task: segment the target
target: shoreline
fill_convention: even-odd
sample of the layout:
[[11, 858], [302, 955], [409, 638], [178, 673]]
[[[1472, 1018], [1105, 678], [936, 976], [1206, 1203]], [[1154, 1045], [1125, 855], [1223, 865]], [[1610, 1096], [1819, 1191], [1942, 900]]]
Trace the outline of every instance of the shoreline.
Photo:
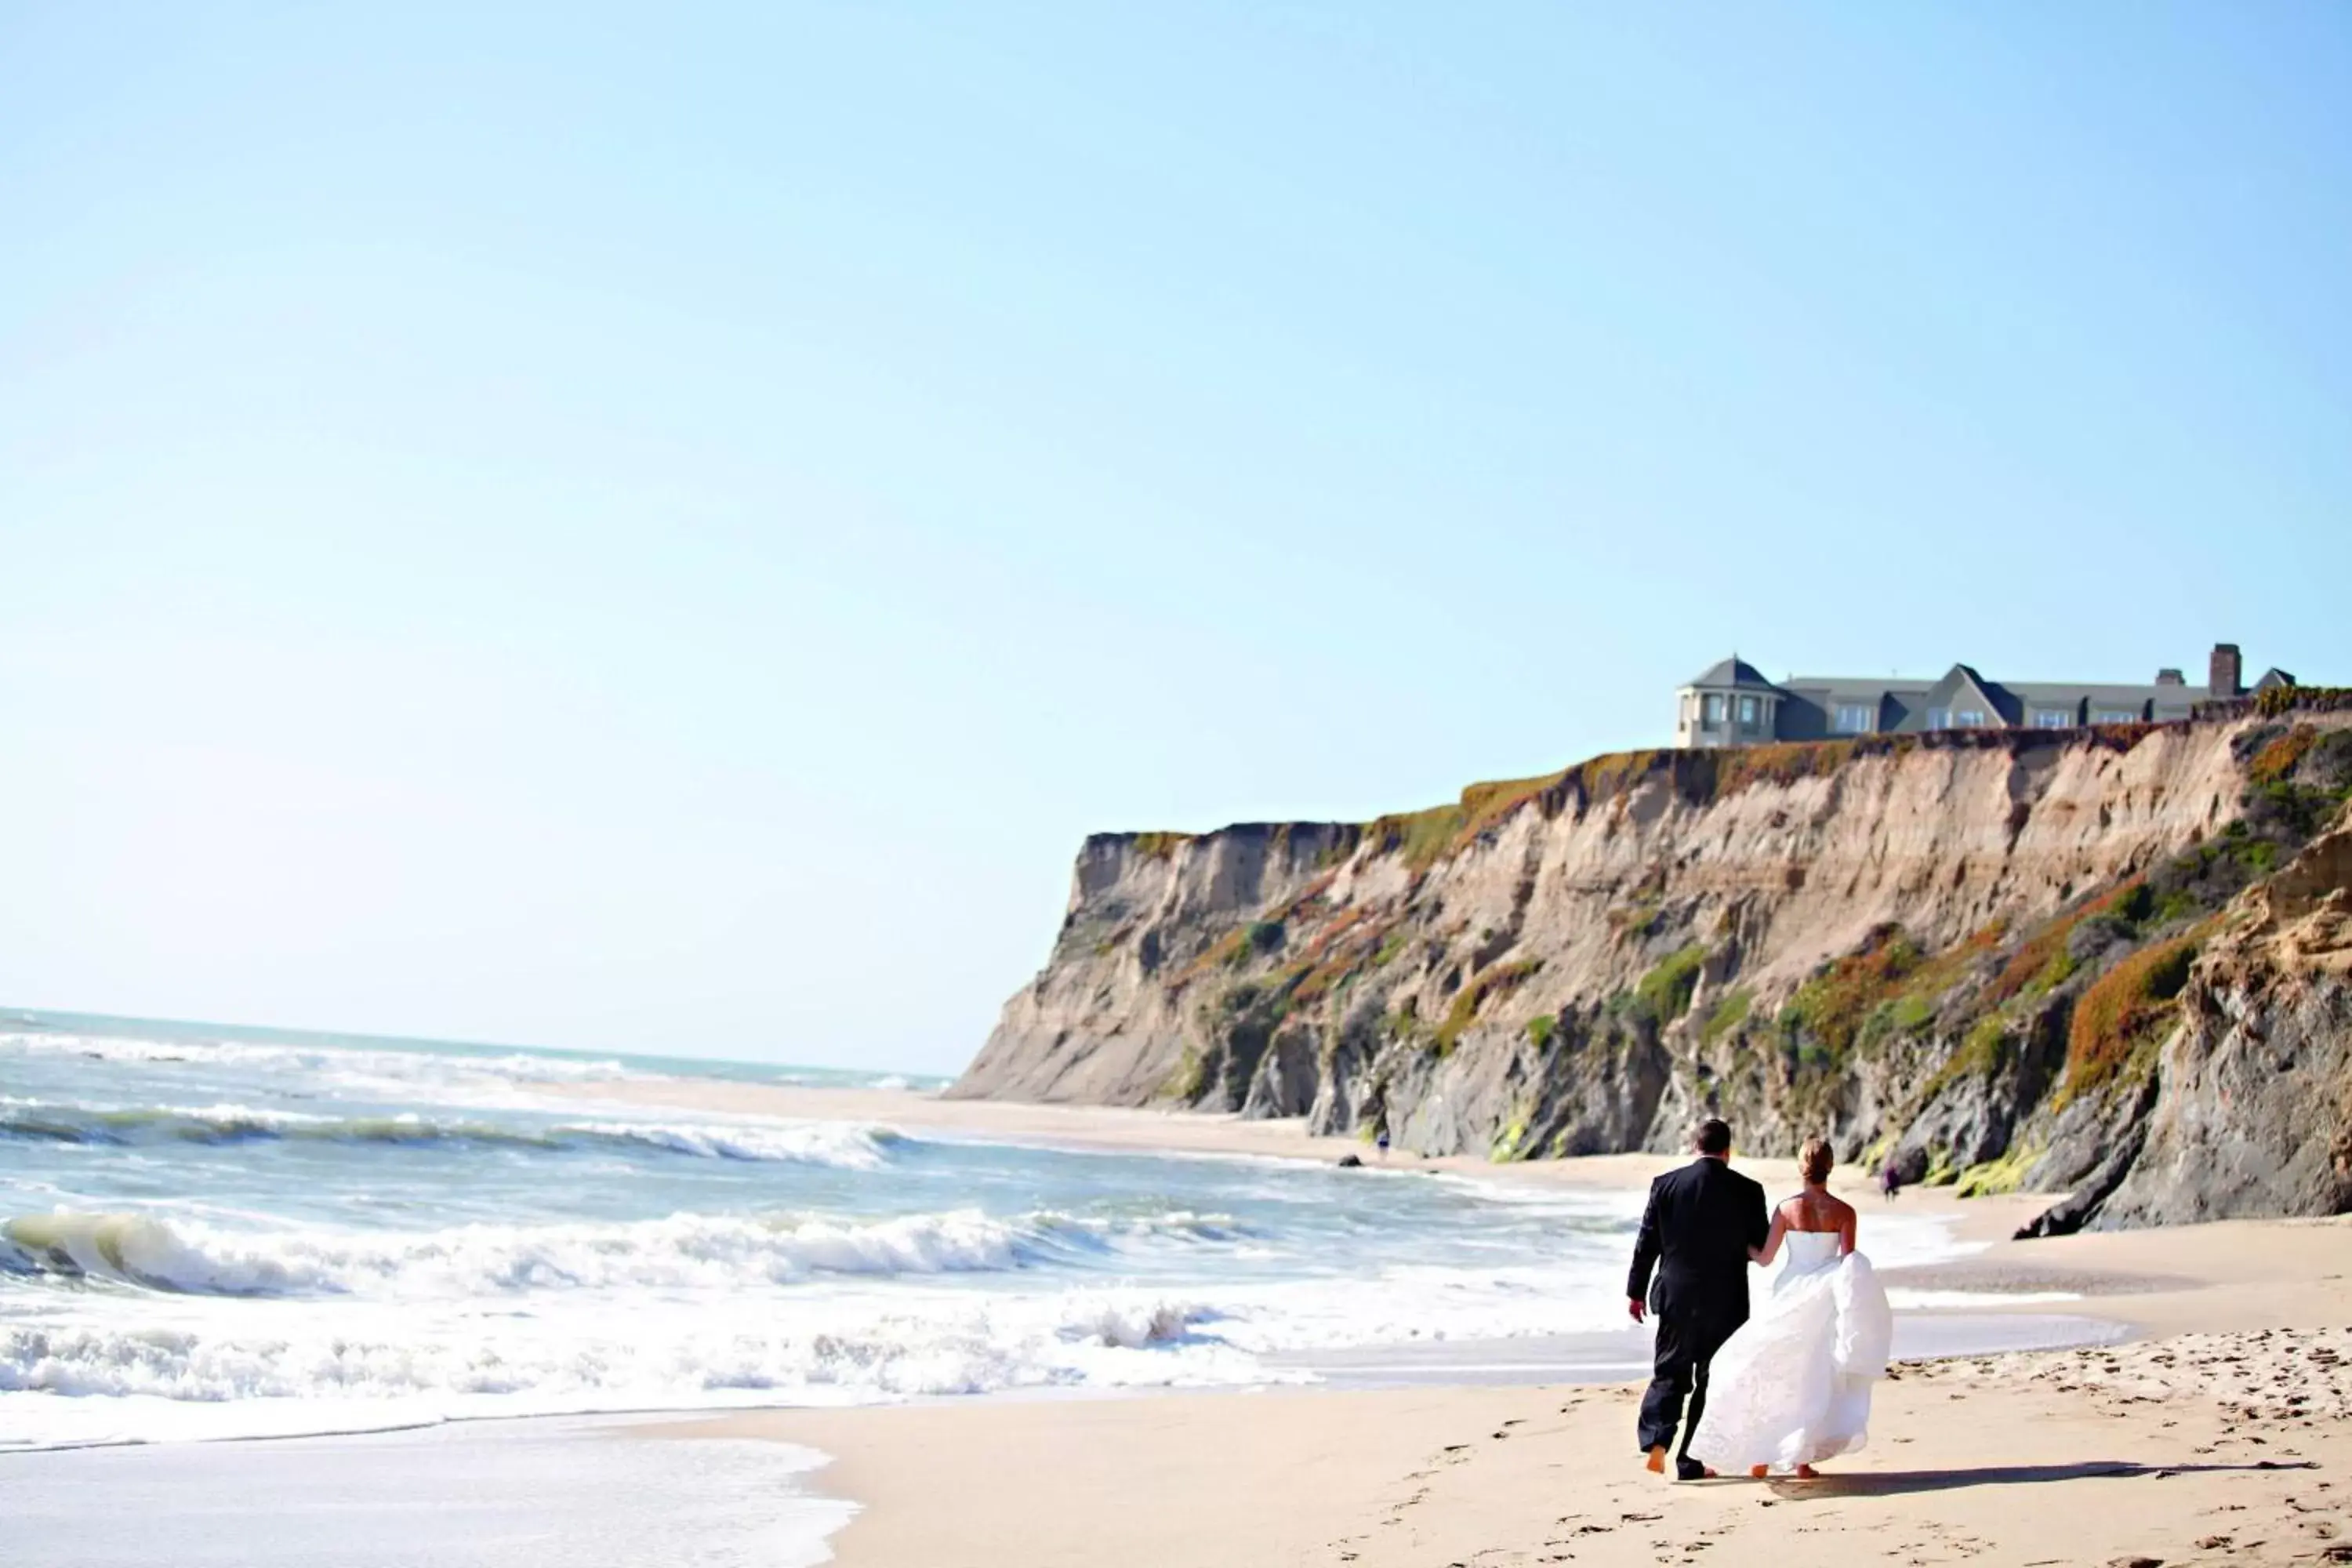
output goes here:
[[[1948, 1226], [1955, 1255], [1884, 1269], [1890, 1290], [1966, 1300], [1898, 1311], [1898, 1366], [1878, 1389], [1871, 1447], [1829, 1466], [1823, 1482], [1670, 1484], [1638, 1469], [1631, 1435], [1647, 1340], [1639, 1331], [1380, 1346], [1269, 1361], [1320, 1381], [1213, 1389], [1016, 1390], [856, 1406], [763, 1406], [460, 1420], [401, 1432], [17, 1452], [0, 1464], [0, 1499], [25, 1549], [58, 1568], [118, 1568], [165, 1531], [189, 1563], [279, 1568], [313, 1561], [340, 1516], [450, 1564], [537, 1561], [531, 1542], [577, 1542], [583, 1565], [657, 1560], [614, 1553], [658, 1529], [662, 1562], [724, 1562], [756, 1539], [763, 1563], [893, 1568], [1020, 1562], [1024, 1568], [1135, 1561], [1163, 1568], [1702, 1563], [1712, 1548], [1766, 1552], [1785, 1564], [1890, 1563], [2313, 1562], [2352, 1527], [2352, 1218], [2242, 1222], [2015, 1242], [2010, 1233], [2048, 1200], [1909, 1189], [1891, 1205], [1842, 1171], [1864, 1216], [1928, 1217]], [[894, 1126], [924, 1135], [1133, 1154], [1330, 1161], [1361, 1147], [1286, 1124], [1181, 1114], [946, 1101], [919, 1093], [671, 1080], [547, 1088], [570, 1101]], [[1507, 1184], [1634, 1192], [1677, 1156], [1621, 1155], [1522, 1164], [1393, 1157], [1387, 1164]], [[325, 1498], [290, 1531], [254, 1531], [293, 1497]], [[1791, 1161], [1740, 1159], [1773, 1192], [1795, 1185]], [[594, 1482], [539, 1485], [542, 1468]]]
[[[641, 1112], [655, 1110], [819, 1121], [848, 1121], [904, 1131], [907, 1134], [1091, 1152], [1273, 1159], [1330, 1165], [1351, 1154], [1370, 1172], [1441, 1173], [1506, 1184], [1641, 1191], [1660, 1173], [1686, 1162], [1690, 1155], [1636, 1152], [1500, 1163], [1469, 1155], [1424, 1156], [1391, 1152], [1384, 1160], [1359, 1139], [1310, 1133], [1303, 1118], [1246, 1120], [1233, 1114], [941, 1098], [923, 1091], [831, 1088], [675, 1078], [585, 1083], [535, 1081], [530, 1089], [556, 1099]], [[1832, 1173], [1830, 1187], [1865, 1214], [1927, 1215], [1953, 1222], [1955, 1238], [1971, 1245], [2004, 1241], [2063, 1194], [2015, 1194], [1958, 1199], [1948, 1188], [1913, 1186], [1886, 1206], [1871, 1174], [1842, 1163]], [[1734, 1162], [1774, 1194], [1800, 1186], [1795, 1156], [1745, 1153], [1735, 1142]]]
[[812, 1478], [818, 1491], [858, 1508], [831, 1544], [841, 1568], [933, 1568], [939, 1563], [1017, 1561], [1031, 1568], [1139, 1560], [1164, 1568], [1295, 1563], [1427, 1568], [1429, 1564], [1696, 1563], [1716, 1545], [1767, 1552], [1782, 1563], [1913, 1563], [2295, 1562], [2352, 1559], [2352, 1219], [2250, 1221], [2006, 1244], [1949, 1266], [1975, 1281], [2064, 1277], [2086, 1289], [2069, 1316], [2113, 1327], [2107, 1342], [1903, 1358], [1876, 1391], [1871, 1445], [1825, 1467], [1822, 1481], [1671, 1483], [1640, 1471], [1632, 1436], [1639, 1380], [1288, 1387], [1074, 1400], [979, 1400], [831, 1410], [749, 1410], [635, 1428], [637, 1440], [761, 1439], [816, 1449], [833, 1459]]
[[[1396, 1347], [1364, 1352], [1367, 1370], [1325, 1364], [1322, 1385], [1055, 1401], [986, 1399], [851, 1409], [740, 1411], [639, 1429], [640, 1439], [751, 1438], [806, 1446], [834, 1457], [812, 1484], [859, 1509], [831, 1545], [842, 1568], [929, 1568], [949, 1561], [1078, 1565], [1134, 1559], [1170, 1568], [1306, 1563], [1387, 1568], [1559, 1563], [1697, 1563], [1720, 1545], [1798, 1564], [1860, 1562], [2312, 1562], [2352, 1534], [2352, 1432], [2351, 1333], [2352, 1258], [2352, 1219], [2246, 1221], [2016, 1242], [2012, 1233], [2052, 1200], [2039, 1194], [1960, 1200], [1942, 1189], [1907, 1189], [1890, 1206], [1859, 1172], [1832, 1179], [1870, 1219], [1890, 1212], [1948, 1221], [1959, 1256], [1885, 1270], [1890, 1289], [1964, 1294], [1967, 1308], [1900, 1312], [1911, 1334], [2001, 1323], [2025, 1337], [2063, 1320], [2084, 1342], [2056, 1349], [1913, 1345], [1877, 1393], [1874, 1442], [1813, 1483], [1726, 1481], [1680, 1487], [1640, 1472], [1630, 1449], [1640, 1368], [1589, 1366], [1586, 1379], [1528, 1342], [1446, 1347], [1426, 1376], [1410, 1375]], [[1063, 1148], [1334, 1161], [1362, 1147], [1286, 1123], [1184, 1114], [676, 1082], [624, 1085], [625, 1104], [737, 1114], [868, 1120], [914, 1134], [1037, 1142]], [[1438, 1171], [1502, 1184], [1637, 1190], [1679, 1156], [1615, 1155], [1497, 1166], [1480, 1160], [1391, 1157], [1390, 1169]], [[1794, 1189], [1793, 1161], [1739, 1158], [1772, 1191]], [[1444, 1364], [1456, 1352], [1503, 1353], [1473, 1366]]]

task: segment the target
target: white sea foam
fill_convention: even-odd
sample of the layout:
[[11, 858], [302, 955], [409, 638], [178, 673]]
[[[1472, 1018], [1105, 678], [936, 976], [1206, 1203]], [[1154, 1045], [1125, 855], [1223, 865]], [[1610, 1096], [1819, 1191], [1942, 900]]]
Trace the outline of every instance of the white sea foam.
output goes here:
[[[1476, 1268], [1393, 1262], [1363, 1276], [1276, 1277], [1155, 1288], [1120, 1277], [1169, 1247], [1207, 1247], [1229, 1256], [1250, 1231], [1224, 1215], [1172, 1211], [1108, 1219], [1043, 1212], [1011, 1220], [963, 1210], [864, 1222], [688, 1215], [625, 1224], [458, 1226], [423, 1234], [247, 1229], [132, 1215], [67, 1215], [12, 1222], [4, 1229], [19, 1267], [87, 1273], [94, 1289], [33, 1320], [0, 1323], [0, 1428], [30, 1444], [80, 1440], [125, 1423], [140, 1433], [205, 1436], [491, 1415], [877, 1400], [1055, 1386], [1239, 1385], [1301, 1377], [1271, 1358], [1329, 1348], [1586, 1332], [1620, 1327], [1622, 1305], [1597, 1279], [1622, 1266], [1613, 1243], [1550, 1259]], [[103, 1295], [129, 1289], [145, 1304], [128, 1320]], [[114, 1415], [71, 1412], [93, 1400]], [[1072, 1269], [1108, 1270], [1097, 1283]]]
[[351, 1046], [310, 1046], [225, 1040], [159, 1040], [123, 1037], [33, 1032], [0, 1034], [0, 1051], [37, 1056], [68, 1056], [114, 1062], [175, 1063], [218, 1067], [256, 1067], [299, 1072], [362, 1071], [408, 1083], [429, 1083], [469, 1076], [501, 1076], [551, 1081], [599, 1082], [643, 1077], [617, 1061], [528, 1053], [469, 1053]]
[[[850, 1224], [826, 1219], [679, 1214], [655, 1221], [530, 1226], [471, 1225], [420, 1233], [306, 1228], [256, 1232], [191, 1218], [163, 1219], [147, 1214], [61, 1212], [0, 1222], [0, 1269], [23, 1274], [70, 1275], [171, 1293], [223, 1296], [364, 1296], [384, 1299], [465, 1300], [536, 1291], [725, 1291], [796, 1284], [822, 1276], [911, 1276], [1008, 1270], [1099, 1246], [1106, 1234], [1136, 1233], [1140, 1222], [1115, 1226], [1046, 1214], [1012, 1222], [965, 1210]], [[1181, 1234], [1199, 1222], [1181, 1215], [1166, 1227]]]
[[163, 1320], [134, 1330], [89, 1321], [0, 1328], [0, 1430], [30, 1446], [89, 1439], [96, 1415], [72, 1407], [91, 1399], [219, 1406], [209, 1416], [181, 1413], [167, 1423], [182, 1436], [337, 1427], [466, 1416], [773, 1403], [845, 1403], [1055, 1385], [1216, 1384], [1264, 1380], [1255, 1358], [1192, 1331], [1205, 1309], [1148, 1292], [1112, 1289], [1004, 1298], [935, 1291], [886, 1305], [862, 1293], [781, 1307], [711, 1297], [696, 1303], [607, 1299], [577, 1310], [493, 1316], [465, 1304], [300, 1303], [262, 1323], [219, 1300], [189, 1300]]
[[865, 1170], [877, 1167], [904, 1135], [891, 1129], [842, 1122], [740, 1119], [725, 1121], [659, 1122], [613, 1121], [519, 1124], [409, 1112], [388, 1116], [346, 1117], [224, 1102], [203, 1106], [98, 1107], [53, 1105], [14, 1098], [0, 1106], [0, 1135], [68, 1142], [121, 1144], [164, 1140], [199, 1143], [275, 1138], [373, 1144], [479, 1144], [554, 1149], [590, 1145], [633, 1146], [706, 1158], [798, 1163]]
[[[872, 1125], [657, 1112], [540, 1097], [533, 1084], [630, 1076], [619, 1063], [285, 1044], [191, 1043], [21, 1034], [0, 1037], [0, 1444], [254, 1435], [372, 1427], [469, 1415], [859, 1401], [1039, 1387], [1245, 1384], [1291, 1377], [1318, 1351], [1616, 1331], [1625, 1244], [1640, 1194], [1221, 1155], [1124, 1155], [904, 1136]], [[1946, 1227], [1908, 1215], [1871, 1223], [1864, 1242], [1885, 1261], [1951, 1253]]]
[[907, 1141], [904, 1134], [891, 1129], [837, 1122], [745, 1121], [735, 1123], [657, 1124], [612, 1121], [589, 1122], [555, 1129], [558, 1138], [580, 1132], [624, 1142], [643, 1143], [700, 1157], [798, 1163], [865, 1170], [881, 1165], [892, 1145]]

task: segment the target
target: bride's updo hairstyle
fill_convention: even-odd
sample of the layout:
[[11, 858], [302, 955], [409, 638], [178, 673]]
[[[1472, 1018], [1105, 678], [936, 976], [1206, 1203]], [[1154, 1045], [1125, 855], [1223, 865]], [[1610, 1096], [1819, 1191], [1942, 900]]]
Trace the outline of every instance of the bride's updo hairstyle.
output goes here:
[[1801, 1171], [1805, 1181], [1815, 1184], [1825, 1183], [1835, 1163], [1832, 1147], [1825, 1139], [1814, 1138], [1805, 1142], [1800, 1155]]

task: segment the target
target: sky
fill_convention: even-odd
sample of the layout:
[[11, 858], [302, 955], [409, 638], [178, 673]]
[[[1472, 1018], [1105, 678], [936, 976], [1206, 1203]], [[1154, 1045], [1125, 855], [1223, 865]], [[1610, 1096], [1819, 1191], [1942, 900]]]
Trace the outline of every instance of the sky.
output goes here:
[[1999, 679], [2146, 679], [2227, 639], [2311, 682], [2352, 680], [2352, 9], [2338, 4], [1295, 5], [0, 5], [0, 1005], [558, 1046], [953, 1071], [1047, 955], [1087, 833], [1372, 816], [1668, 736], [1675, 686], [1734, 648], [1768, 672], [1936, 675], [1963, 658]]

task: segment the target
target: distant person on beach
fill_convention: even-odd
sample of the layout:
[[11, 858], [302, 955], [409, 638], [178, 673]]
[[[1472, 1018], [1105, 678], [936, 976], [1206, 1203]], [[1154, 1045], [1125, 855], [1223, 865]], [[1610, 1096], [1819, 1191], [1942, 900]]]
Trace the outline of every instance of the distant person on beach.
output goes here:
[[1780, 1205], [1755, 1262], [1768, 1267], [1784, 1248], [1790, 1255], [1766, 1301], [1714, 1356], [1714, 1395], [1702, 1418], [1695, 1413], [1687, 1448], [1699, 1463], [1727, 1471], [1744, 1468], [1759, 1479], [1777, 1468], [1811, 1480], [1814, 1462], [1861, 1448], [1866, 1442], [1873, 1382], [1885, 1373], [1893, 1326], [1890, 1304], [1867, 1258], [1856, 1250], [1857, 1214], [1826, 1188], [1835, 1157], [1829, 1142], [1817, 1137], [1804, 1144], [1800, 1159], [1803, 1188]]
[[1893, 1201], [1897, 1197], [1902, 1184], [1899, 1169], [1891, 1157], [1883, 1168], [1881, 1174], [1882, 1195], [1886, 1201]]
[[1375, 1137], [1375, 1146], [1381, 1159], [1384, 1163], [1389, 1152], [1391, 1140], [1389, 1130], [1384, 1120], [1377, 1128]]
[[1629, 1315], [1637, 1324], [1654, 1318], [1654, 1374], [1641, 1404], [1637, 1437], [1651, 1470], [1661, 1474], [1688, 1400], [1683, 1450], [1676, 1457], [1676, 1478], [1691, 1481], [1708, 1473], [1690, 1453], [1691, 1437], [1706, 1408], [1710, 1364], [1717, 1351], [1748, 1318], [1748, 1265], [1771, 1235], [1764, 1192], [1758, 1183], [1730, 1170], [1731, 1131], [1722, 1120], [1707, 1119], [1694, 1130], [1695, 1161], [1654, 1180], [1641, 1222], [1627, 1288]]

